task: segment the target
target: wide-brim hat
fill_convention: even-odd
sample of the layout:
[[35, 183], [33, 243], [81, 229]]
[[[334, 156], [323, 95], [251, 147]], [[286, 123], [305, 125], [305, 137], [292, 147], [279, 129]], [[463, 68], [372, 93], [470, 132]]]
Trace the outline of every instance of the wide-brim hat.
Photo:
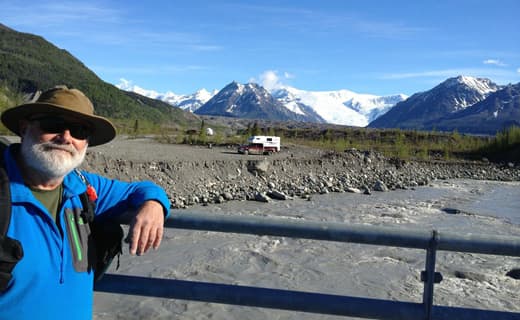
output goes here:
[[92, 102], [80, 91], [76, 89], [70, 89], [65, 86], [58, 86], [44, 92], [38, 97], [36, 101], [23, 104], [6, 110], [2, 113], [1, 118], [2, 123], [11, 131], [20, 136], [20, 120], [29, 119], [32, 115], [49, 114], [61, 115], [65, 117], [69, 116], [88, 125], [92, 132], [89, 138], [89, 145], [92, 146], [104, 144], [112, 140], [116, 134], [116, 130], [113, 124], [107, 119], [94, 114], [94, 108]]

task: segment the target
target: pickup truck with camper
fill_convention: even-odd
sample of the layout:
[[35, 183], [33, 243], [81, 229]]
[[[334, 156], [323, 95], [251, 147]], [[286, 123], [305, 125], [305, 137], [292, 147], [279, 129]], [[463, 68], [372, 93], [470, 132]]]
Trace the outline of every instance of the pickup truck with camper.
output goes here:
[[249, 155], [247, 154], [257, 154], [270, 155], [276, 152], [280, 152], [280, 137], [274, 136], [252, 136], [248, 138], [248, 143], [238, 147], [238, 153]]

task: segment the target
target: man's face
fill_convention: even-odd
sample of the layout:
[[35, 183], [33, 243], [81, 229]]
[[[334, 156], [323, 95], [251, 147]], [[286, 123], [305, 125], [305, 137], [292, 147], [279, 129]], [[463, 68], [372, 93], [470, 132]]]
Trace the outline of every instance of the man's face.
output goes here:
[[90, 131], [88, 127], [75, 119], [44, 115], [39, 117], [34, 117], [29, 120], [23, 121], [21, 125], [22, 145], [22, 154], [27, 165], [49, 179], [61, 178], [80, 165], [85, 157]]

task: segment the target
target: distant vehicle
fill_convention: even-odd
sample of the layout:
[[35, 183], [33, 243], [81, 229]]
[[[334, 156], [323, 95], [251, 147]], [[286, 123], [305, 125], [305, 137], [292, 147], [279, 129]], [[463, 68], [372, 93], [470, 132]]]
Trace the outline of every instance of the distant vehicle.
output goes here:
[[245, 154], [259, 154], [270, 155], [273, 153], [280, 151], [280, 137], [274, 136], [252, 136], [248, 138], [248, 144], [242, 145], [238, 148], [238, 153]]

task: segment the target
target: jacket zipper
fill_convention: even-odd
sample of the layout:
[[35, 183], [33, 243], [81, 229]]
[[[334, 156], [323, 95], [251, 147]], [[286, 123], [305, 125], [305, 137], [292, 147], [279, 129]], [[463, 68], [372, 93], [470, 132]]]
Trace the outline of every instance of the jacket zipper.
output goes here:
[[78, 234], [76, 229], [76, 225], [75, 218], [73, 214], [70, 214], [69, 217], [72, 235], [77, 254], [78, 261], [82, 261], [83, 259], [83, 257], [80, 243]]

